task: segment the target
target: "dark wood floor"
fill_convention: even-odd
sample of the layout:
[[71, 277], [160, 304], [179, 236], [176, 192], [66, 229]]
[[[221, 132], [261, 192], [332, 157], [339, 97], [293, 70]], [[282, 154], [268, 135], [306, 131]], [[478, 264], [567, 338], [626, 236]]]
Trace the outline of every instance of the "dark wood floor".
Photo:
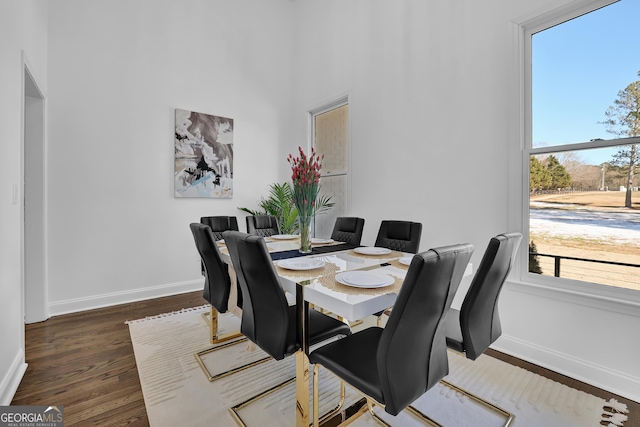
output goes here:
[[[43, 322], [26, 326], [26, 358], [28, 368], [11, 405], [64, 405], [66, 426], [122, 426], [127, 425], [146, 426], [148, 422], [128, 328], [125, 321], [205, 304], [200, 292], [184, 294], [55, 317]], [[608, 400], [612, 397], [627, 404], [630, 410], [630, 417], [623, 427], [640, 427], [640, 404], [509, 356], [490, 350], [492, 356]]]

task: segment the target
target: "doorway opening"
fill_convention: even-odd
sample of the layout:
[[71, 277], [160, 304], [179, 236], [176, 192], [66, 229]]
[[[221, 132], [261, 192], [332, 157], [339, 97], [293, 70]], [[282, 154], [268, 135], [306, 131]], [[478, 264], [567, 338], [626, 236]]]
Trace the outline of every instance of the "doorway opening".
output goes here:
[[21, 267], [25, 323], [33, 323], [45, 320], [49, 317], [47, 307], [46, 265], [45, 182], [45, 96], [31, 66], [23, 54], [23, 133], [21, 148], [21, 191], [15, 191], [23, 196], [20, 200], [21, 206], [22, 262]]

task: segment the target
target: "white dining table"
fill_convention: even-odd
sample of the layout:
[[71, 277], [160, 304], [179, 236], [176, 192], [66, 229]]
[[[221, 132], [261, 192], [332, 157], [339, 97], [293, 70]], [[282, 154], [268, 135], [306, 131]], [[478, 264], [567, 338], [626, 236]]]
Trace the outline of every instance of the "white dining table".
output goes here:
[[[408, 266], [403, 263], [409, 261], [414, 254], [392, 251], [386, 254], [372, 255], [360, 253], [362, 249], [355, 248], [345, 249], [341, 242], [330, 242], [316, 247], [323, 246], [323, 250], [330, 251], [333, 245], [337, 251], [318, 254], [312, 254], [299, 258], [300, 262], [297, 268], [283, 268], [287, 263], [287, 253], [297, 257], [298, 239], [272, 238], [267, 237], [265, 241], [272, 257], [279, 258], [274, 264], [284, 290], [296, 296], [297, 338], [300, 349], [296, 353], [296, 427], [308, 427], [310, 418], [310, 401], [309, 388], [310, 380], [308, 323], [310, 304], [352, 322], [359, 320], [393, 306], [398, 295], [399, 290], [408, 270]], [[387, 286], [372, 288], [364, 288], [346, 285], [335, 279], [343, 272], [365, 271], [390, 277], [394, 283]], [[228, 252], [221, 245], [221, 252], [225, 261], [229, 262]], [[472, 275], [472, 265], [468, 264], [464, 276]], [[318, 268], [308, 268], [320, 264]]]

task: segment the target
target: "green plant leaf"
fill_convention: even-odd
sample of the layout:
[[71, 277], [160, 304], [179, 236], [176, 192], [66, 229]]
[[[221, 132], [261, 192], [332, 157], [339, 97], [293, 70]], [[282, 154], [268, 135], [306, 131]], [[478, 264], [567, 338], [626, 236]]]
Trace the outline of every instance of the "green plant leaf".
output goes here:
[[[281, 234], [295, 234], [299, 232], [299, 215], [293, 200], [293, 192], [292, 185], [288, 182], [282, 183], [274, 183], [269, 185], [269, 194], [267, 198], [263, 197], [257, 202], [262, 211], [254, 210], [244, 207], [237, 208], [252, 215], [270, 215], [275, 216], [278, 222]], [[326, 212], [334, 206], [330, 196], [317, 196], [316, 203], [316, 214], [321, 214]]]

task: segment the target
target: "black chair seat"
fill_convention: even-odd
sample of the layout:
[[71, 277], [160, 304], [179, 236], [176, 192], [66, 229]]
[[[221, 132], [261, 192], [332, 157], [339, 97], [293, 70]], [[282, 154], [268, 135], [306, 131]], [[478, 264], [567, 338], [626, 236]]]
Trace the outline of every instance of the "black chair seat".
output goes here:
[[[310, 345], [316, 344], [338, 335], [349, 335], [351, 332], [348, 325], [333, 318], [314, 310], [309, 310], [309, 329]], [[290, 320], [288, 329], [286, 355], [294, 354], [299, 348], [296, 342], [296, 326], [297, 322]], [[289, 306], [289, 319], [296, 319], [296, 306]]]
[[[297, 316], [296, 307], [288, 305], [276, 271], [266, 246], [264, 238], [235, 231], [227, 231], [223, 233], [243, 296], [243, 307], [241, 332], [276, 360], [280, 360], [300, 350], [296, 335]], [[309, 315], [309, 344], [318, 343], [332, 337], [351, 334], [349, 326], [338, 320], [316, 311], [310, 310]]]
[[445, 321], [445, 329], [446, 341], [447, 347], [457, 352], [464, 353], [464, 348], [462, 332], [460, 326], [460, 311], [455, 309], [451, 309], [447, 314]]
[[[406, 221], [384, 220], [381, 223], [375, 244], [376, 247], [384, 247], [393, 250], [410, 253], [414, 254], [418, 252], [421, 238], [422, 224], [416, 222]], [[373, 314], [378, 318], [378, 326], [381, 326], [381, 317], [387, 310], [383, 310]]]
[[207, 225], [199, 223], [191, 223], [190, 226], [196, 245], [198, 251], [201, 257], [201, 261], [205, 278], [203, 293], [203, 298], [209, 302], [219, 312], [224, 314], [227, 310], [231, 284], [227, 264], [223, 261], [219, 250], [215, 242], [215, 237], [210, 227]]
[[498, 305], [499, 295], [514, 262], [516, 254], [522, 238], [522, 233], [505, 233], [496, 236], [491, 239], [465, 297], [460, 311], [455, 310], [447, 316], [446, 327], [447, 344], [450, 348], [465, 354], [468, 359], [474, 360], [479, 357], [502, 333]]
[[[522, 238], [522, 233], [503, 233], [491, 239], [465, 297], [460, 310], [450, 309], [446, 316], [444, 328], [447, 347], [461, 354], [468, 359], [475, 360], [486, 351], [493, 342], [500, 337], [502, 332], [498, 306], [499, 295], [514, 262], [516, 254]], [[442, 381], [447, 385], [454, 388], [459, 392], [479, 402], [488, 408], [501, 414], [506, 417], [504, 426], [509, 426], [515, 417], [512, 413], [498, 407], [493, 403], [478, 397], [461, 388]]]
[[[228, 266], [223, 260], [216, 243], [215, 235], [210, 226], [202, 223], [191, 223], [190, 226], [197, 249], [201, 257], [202, 270], [205, 277], [203, 296], [211, 305], [208, 322], [210, 326], [210, 344], [218, 344], [227, 341], [231, 342], [209, 349], [200, 351], [195, 355], [198, 362], [210, 381], [225, 377], [255, 364], [251, 363], [216, 374], [212, 374], [202, 360], [202, 355], [221, 350], [229, 346], [239, 344], [247, 338], [231, 341], [242, 337], [240, 331], [218, 334], [218, 314], [227, 312], [229, 297], [231, 293], [231, 281], [228, 271]], [[208, 217], [201, 219], [221, 228], [236, 221], [235, 217]], [[237, 305], [241, 307], [242, 301], [240, 292], [238, 292]], [[266, 362], [269, 358], [263, 358], [261, 362]]]
[[379, 402], [384, 402], [380, 381], [376, 354], [383, 328], [371, 327], [351, 335], [348, 340], [340, 340], [325, 345], [312, 352], [309, 357], [310, 363], [320, 364], [351, 385], [357, 388], [367, 395]]
[[[296, 332], [297, 318], [296, 307], [288, 305], [277, 273], [263, 237], [235, 231], [227, 231], [223, 234], [244, 300], [242, 316], [241, 330], [247, 338], [276, 360], [281, 360], [294, 354], [296, 358], [304, 355], [298, 341]], [[352, 335], [349, 326], [342, 322], [316, 311], [309, 311], [309, 344], [316, 343], [342, 335], [347, 336]], [[234, 417], [240, 425], [246, 425], [242, 420], [238, 411], [244, 406], [261, 398], [266, 395], [291, 383], [295, 379], [289, 379], [231, 408]]]
[[[318, 389], [318, 369], [321, 365], [367, 396], [369, 407], [372, 399], [383, 405], [386, 412], [395, 416], [448, 374], [448, 362], [444, 332], [444, 317], [447, 313], [473, 251], [473, 247], [470, 243], [432, 249], [414, 256], [395, 303], [393, 310], [385, 328], [371, 327], [336, 342], [326, 344], [310, 353], [309, 359], [314, 365], [314, 394]], [[314, 405], [314, 426], [318, 426], [317, 405]]]

